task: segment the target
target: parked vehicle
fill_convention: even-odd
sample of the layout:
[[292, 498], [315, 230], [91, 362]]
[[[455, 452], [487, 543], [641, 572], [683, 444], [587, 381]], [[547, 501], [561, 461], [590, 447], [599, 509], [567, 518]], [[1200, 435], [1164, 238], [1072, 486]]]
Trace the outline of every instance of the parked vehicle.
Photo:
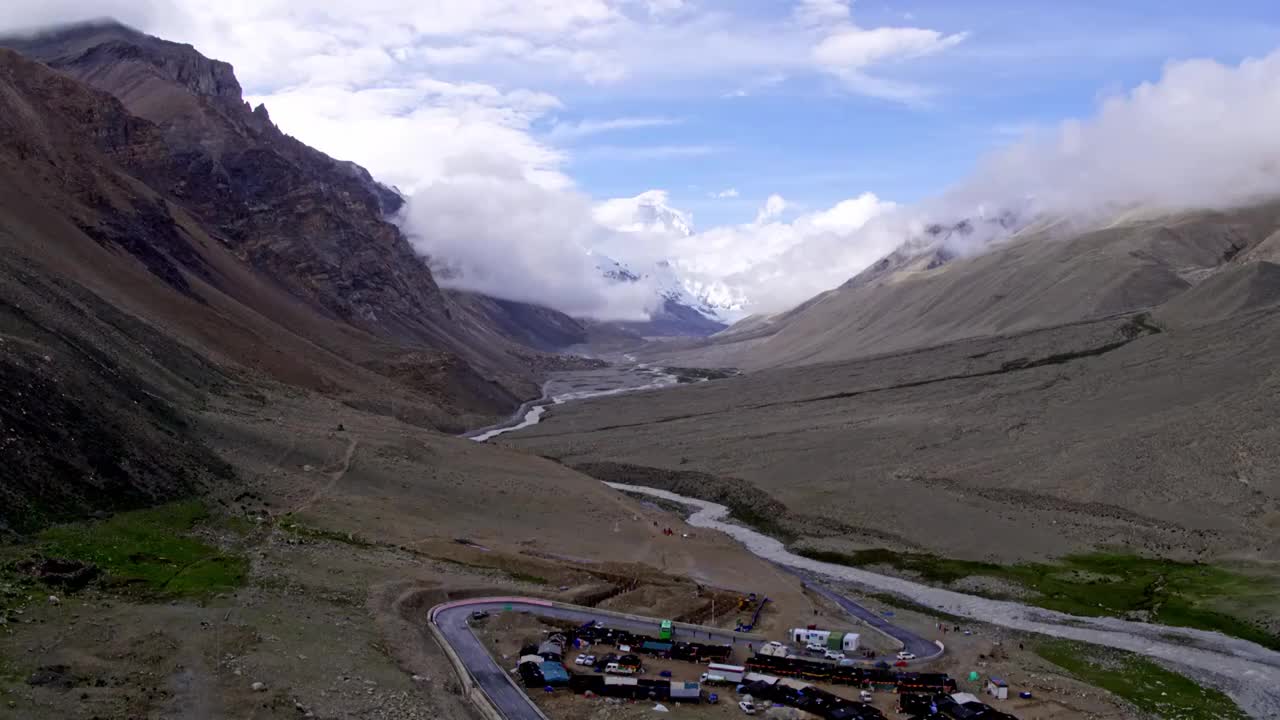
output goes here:
[[608, 674], [629, 675], [635, 674], [636, 670], [635, 668], [629, 666], [621, 665], [615, 661], [606, 665], [604, 672]]
[[873, 696], [871, 692], [867, 690], [862, 690], [859, 694], [860, 700], [865, 703], [869, 703], [873, 702]]
[[752, 699], [748, 698], [739, 701], [738, 706], [744, 714], [751, 715], [756, 715], [756, 708]]
[[574, 661], [574, 665], [587, 666], [591, 666], [595, 664], [597, 658], [593, 655], [585, 654], [579, 654]]
[[841, 652], [829, 649], [824, 652], [824, 656], [826, 659], [839, 661], [845, 659], [845, 655]]
[[724, 684], [728, 684], [729, 680], [721, 675], [709, 673], [703, 673], [700, 677], [700, 683], [711, 685]]
[[823, 653], [826, 651], [826, 647], [824, 644], [816, 642], [810, 642], [805, 646], [807, 651], [817, 653]]
[[703, 674], [703, 678], [702, 682], [711, 684], [724, 683], [731, 683], [736, 684], [742, 682], [746, 671], [746, 667], [719, 663], [710, 663], [707, 668], [707, 672]]
[[897, 654], [897, 658], [904, 661], [916, 659], [917, 656], [913, 653], [906, 651], [901, 651]]

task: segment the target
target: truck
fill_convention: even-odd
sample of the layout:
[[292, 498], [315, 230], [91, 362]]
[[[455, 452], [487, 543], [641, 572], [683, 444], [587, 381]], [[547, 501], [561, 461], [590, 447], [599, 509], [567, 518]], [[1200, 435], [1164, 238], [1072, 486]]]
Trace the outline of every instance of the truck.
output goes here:
[[661, 621], [659, 635], [659, 639], [665, 641], [671, 641], [673, 634], [673, 624], [672, 620], [666, 619]]
[[632, 675], [636, 673], [636, 668], [628, 665], [622, 665], [617, 662], [612, 662], [607, 664], [604, 670], [605, 674], [628, 675]]
[[678, 682], [674, 681], [670, 683], [670, 699], [679, 702], [700, 702], [701, 698], [701, 687], [699, 683], [693, 682]]
[[710, 663], [707, 667], [707, 671], [701, 675], [701, 682], [709, 684], [738, 684], [742, 682], [746, 672], [746, 667], [717, 663]]

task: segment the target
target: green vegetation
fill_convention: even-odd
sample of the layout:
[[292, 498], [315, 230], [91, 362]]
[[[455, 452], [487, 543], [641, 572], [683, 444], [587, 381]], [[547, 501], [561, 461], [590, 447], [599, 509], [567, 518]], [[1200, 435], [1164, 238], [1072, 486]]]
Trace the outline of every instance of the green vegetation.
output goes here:
[[1217, 690], [1201, 687], [1191, 680], [1137, 655], [1069, 641], [1053, 640], [1034, 645], [1035, 652], [1045, 659], [1062, 668], [1081, 681], [1106, 690], [1126, 700], [1151, 716], [1173, 720], [1233, 720], [1247, 718], [1246, 714], [1226, 696]]
[[188, 501], [119, 514], [101, 522], [68, 524], [49, 528], [40, 533], [33, 549], [47, 556], [94, 563], [106, 573], [108, 584], [149, 596], [202, 596], [233, 589], [243, 584], [249, 564], [243, 557], [227, 554], [193, 536], [197, 528], [213, 526], [221, 522], [199, 501]]
[[665, 371], [676, 376], [678, 383], [684, 384], [704, 381], [724, 379], [736, 376], [740, 374], [739, 370], [728, 368], [696, 368], [666, 367]]
[[345, 533], [306, 526], [295, 521], [289, 516], [285, 516], [278, 525], [282, 530], [299, 537], [337, 542], [361, 548], [370, 548], [378, 545], [353, 533]]
[[506, 571], [509, 576], [514, 580], [531, 584], [546, 585], [550, 582], [545, 578], [536, 575], [520, 572], [514, 572]]
[[1075, 615], [1120, 617], [1140, 612], [1156, 623], [1218, 631], [1255, 642], [1273, 649], [1280, 649], [1280, 638], [1262, 627], [1223, 611], [1223, 607], [1280, 607], [1280, 584], [1272, 579], [1254, 577], [1212, 566], [1124, 554], [1100, 553], [1068, 556], [1056, 563], [1029, 563], [1010, 565], [942, 558], [922, 553], [900, 553], [885, 549], [873, 549], [844, 553], [799, 548], [798, 553], [814, 559], [853, 566], [886, 565], [916, 575], [928, 583], [948, 584], [970, 576], [987, 576], [1020, 586], [1035, 594], [1024, 601], [1042, 607]]

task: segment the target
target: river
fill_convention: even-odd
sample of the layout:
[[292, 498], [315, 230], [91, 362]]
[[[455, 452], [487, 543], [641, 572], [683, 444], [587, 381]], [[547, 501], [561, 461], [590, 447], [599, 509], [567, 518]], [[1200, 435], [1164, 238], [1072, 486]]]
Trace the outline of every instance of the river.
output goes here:
[[[1118, 619], [1075, 616], [1009, 601], [984, 598], [846, 566], [819, 561], [793, 554], [779, 540], [729, 521], [730, 511], [723, 505], [644, 486], [605, 483], [616, 489], [674, 501], [694, 509], [687, 522], [694, 526], [718, 530], [732, 536], [760, 558], [837, 581], [899, 595], [918, 604], [944, 612], [1008, 628], [1120, 649], [1168, 662], [1197, 681], [1225, 692], [1253, 717], [1269, 720], [1280, 718], [1280, 654], [1254, 643], [1214, 632]], [[475, 434], [473, 440], [486, 441], [501, 434], [538, 424], [549, 406], [581, 399], [667, 387], [676, 384], [677, 378], [661, 369], [644, 366], [562, 374], [547, 383], [542, 399], [529, 404], [507, 423]]]
[[771, 561], [835, 580], [899, 595], [930, 608], [999, 626], [1126, 650], [1172, 663], [1182, 672], [1231, 696], [1245, 711], [1258, 718], [1280, 718], [1280, 654], [1253, 643], [1214, 632], [1107, 618], [1078, 617], [1008, 601], [988, 599], [792, 554], [779, 540], [730, 521], [728, 507], [654, 488], [616, 483], [605, 483], [616, 489], [670, 500], [696, 509], [687, 521], [693, 526], [719, 530], [736, 539], [754, 554]]
[[657, 389], [673, 386], [679, 382], [677, 376], [661, 368], [643, 364], [625, 366], [614, 366], [593, 370], [556, 373], [544, 384], [542, 398], [526, 403], [506, 422], [476, 431], [467, 437], [478, 442], [485, 442], [503, 434], [535, 425], [543, 418], [549, 407], [576, 400]]

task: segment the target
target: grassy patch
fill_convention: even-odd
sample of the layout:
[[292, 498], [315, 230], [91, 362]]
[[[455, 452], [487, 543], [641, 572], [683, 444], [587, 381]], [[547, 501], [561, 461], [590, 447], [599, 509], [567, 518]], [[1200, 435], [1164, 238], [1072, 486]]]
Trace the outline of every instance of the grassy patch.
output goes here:
[[1280, 638], [1254, 623], [1223, 611], [1224, 606], [1280, 607], [1280, 584], [1273, 579], [1250, 576], [1213, 566], [1123, 554], [1102, 553], [1068, 556], [1056, 563], [1029, 563], [1010, 565], [942, 558], [920, 553], [901, 553], [878, 548], [847, 553], [800, 549], [799, 553], [818, 560], [854, 566], [886, 565], [936, 584], [948, 584], [969, 576], [985, 576], [1013, 583], [1035, 594], [1024, 602], [1074, 615], [1124, 617], [1137, 613], [1161, 624], [1212, 630], [1252, 641], [1273, 649], [1280, 649]]
[[676, 376], [678, 382], [682, 384], [730, 378], [740, 374], [739, 370], [728, 368], [694, 368], [666, 367], [666, 372]]
[[353, 533], [345, 533], [306, 526], [297, 522], [287, 516], [279, 522], [278, 527], [287, 532], [299, 537], [337, 542], [361, 548], [372, 548], [378, 545]]
[[1035, 652], [1045, 659], [1062, 668], [1081, 681], [1106, 690], [1126, 700], [1151, 716], [1176, 720], [1242, 720], [1248, 716], [1226, 696], [1217, 690], [1203, 687], [1186, 677], [1170, 671], [1151, 661], [1137, 655], [1069, 641], [1054, 640], [1037, 643], [1034, 647]]
[[34, 549], [48, 556], [94, 563], [104, 571], [110, 584], [131, 591], [154, 596], [201, 596], [234, 589], [242, 585], [248, 570], [247, 559], [227, 554], [193, 536], [198, 527], [216, 524], [217, 520], [200, 501], [188, 501], [119, 514], [101, 522], [68, 524], [49, 528], [39, 533]]
[[540, 576], [521, 572], [513, 572], [507, 571], [507, 574], [514, 580], [532, 584], [545, 585], [549, 584], [549, 580]]

